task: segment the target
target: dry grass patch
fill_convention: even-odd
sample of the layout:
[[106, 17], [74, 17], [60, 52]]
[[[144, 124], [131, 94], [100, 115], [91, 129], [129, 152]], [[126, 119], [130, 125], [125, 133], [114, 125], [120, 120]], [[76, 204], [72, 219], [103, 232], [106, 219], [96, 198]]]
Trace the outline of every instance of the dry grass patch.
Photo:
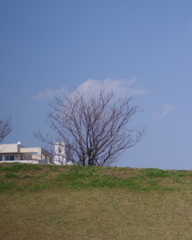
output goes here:
[[36, 193], [29, 193], [5, 194], [0, 196], [0, 210], [1, 214], [0, 225], [0, 231], [1, 239], [11, 240], [12, 239], [44, 239], [48, 240], [55, 239], [100, 239], [105, 240], [112, 239], [142, 239], [152, 239], [156, 240], [161, 239], [184, 239], [191, 239], [192, 233], [192, 197], [191, 192], [181, 193], [143, 192], [129, 191], [121, 189], [95, 189], [71, 190], [68, 189], [60, 191], [43, 191]]

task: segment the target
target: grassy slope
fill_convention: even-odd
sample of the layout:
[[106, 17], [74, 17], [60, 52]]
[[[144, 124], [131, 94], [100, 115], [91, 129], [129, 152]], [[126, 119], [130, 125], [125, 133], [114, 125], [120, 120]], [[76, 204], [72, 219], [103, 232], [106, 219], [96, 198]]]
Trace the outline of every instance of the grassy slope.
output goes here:
[[31, 165], [14, 163], [6, 164], [2, 163], [0, 167], [0, 239], [47, 239], [45, 240], [54, 239], [103, 239], [156, 239], [192, 239], [192, 171], [165, 171], [158, 169], [142, 169], [98, 167], [66, 166], [65, 167], [46, 165]]

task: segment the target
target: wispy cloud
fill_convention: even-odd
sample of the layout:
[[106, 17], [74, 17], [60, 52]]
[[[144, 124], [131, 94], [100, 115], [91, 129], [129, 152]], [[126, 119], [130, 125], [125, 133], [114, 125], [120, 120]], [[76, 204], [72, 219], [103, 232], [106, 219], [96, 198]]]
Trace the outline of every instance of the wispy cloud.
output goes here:
[[[99, 92], [100, 88], [102, 87], [107, 91], [112, 91], [118, 95], [119, 96], [123, 96], [129, 93], [129, 94], [134, 95], [141, 95], [146, 93], [148, 92], [144, 89], [133, 87], [136, 81], [136, 78], [132, 78], [128, 80], [124, 79], [116, 79], [114, 80], [110, 78], [106, 78], [104, 81], [92, 79], [87, 80], [77, 87], [76, 91], [87, 93], [94, 92], [94, 93]], [[67, 91], [65, 87], [60, 88], [62, 89], [52, 90], [46, 90], [39, 93], [31, 98], [33, 100], [37, 100], [41, 99], [52, 98], [56, 95], [63, 91], [67, 94]]]
[[45, 99], [52, 98], [56, 95], [61, 93], [62, 92], [68, 93], [67, 92], [67, 91], [65, 87], [64, 86], [59, 89], [53, 90], [48, 90], [42, 91], [36, 95], [31, 98], [33, 100]]
[[156, 112], [155, 115], [156, 118], [163, 118], [169, 114], [170, 112], [171, 111], [175, 109], [175, 107], [174, 106], [169, 104], [165, 104], [162, 112], [159, 114]]
[[136, 80], [136, 78], [128, 79], [130, 80], [122, 79], [118, 79], [114, 80], [110, 78], [106, 78], [104, 81], [92, 79], [89, 79], [78, 86], [77, 91], [82, 91], [86, 93], [86, 92], [88, 93], [93, 91], [96, 92], [102, 87], [107, 91], [114, 91], [117, 95], [121, 96], [126, 94], [129, 93], [132, 95], [139, 95], [147, 93], [148, 92], [144, 89], [142, 89], [136, 88], [129, 86], [134, 84]]

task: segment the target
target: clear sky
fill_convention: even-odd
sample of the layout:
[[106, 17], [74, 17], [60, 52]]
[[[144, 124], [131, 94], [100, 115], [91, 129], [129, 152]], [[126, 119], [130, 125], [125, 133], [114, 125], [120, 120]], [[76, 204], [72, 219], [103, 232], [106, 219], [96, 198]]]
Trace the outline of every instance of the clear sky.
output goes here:
[[1, 118], [12, 115], [13, 131], [2, 143], [15, 143], [19, 141], [26, 147], [36, 147], [42, 144], [33, 137], [33, 133], [40, 129], [45, 133], [50, 131], [44, 121], [48, 110], [47, 101], [51, 101], [54, 94], [61, 88], [70, 93], [81, 85], [86, 89], [88, 85], [93, 88], [102, 83], [107, 87], [112, 88], [120, 95], [125, 92], [130, 92], [134, 97], [133, 104], [137, 104], [146, 111], [137, 115], [132, 119], [131, 126], [138, 127], [147, 124], [147, 134], [136, 146], [126, 151], [116, 165], [142, 168], [151, 167], [166, 169], [192, 169], [192, 111], [191, 107], [192, 99], [192, 0], [186, 0], [80, 0], [28, 0], [0, 0], [0, 101]]

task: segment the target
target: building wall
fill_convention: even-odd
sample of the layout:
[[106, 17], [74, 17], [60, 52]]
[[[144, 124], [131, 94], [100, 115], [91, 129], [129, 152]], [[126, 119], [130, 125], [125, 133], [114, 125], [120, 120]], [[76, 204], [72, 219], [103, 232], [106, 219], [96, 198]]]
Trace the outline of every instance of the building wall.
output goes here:
[[16, 144], [1, 144], [0, 147], [0, 154], [7, 153], [19, 153], [20, 147], [20, 145]]

